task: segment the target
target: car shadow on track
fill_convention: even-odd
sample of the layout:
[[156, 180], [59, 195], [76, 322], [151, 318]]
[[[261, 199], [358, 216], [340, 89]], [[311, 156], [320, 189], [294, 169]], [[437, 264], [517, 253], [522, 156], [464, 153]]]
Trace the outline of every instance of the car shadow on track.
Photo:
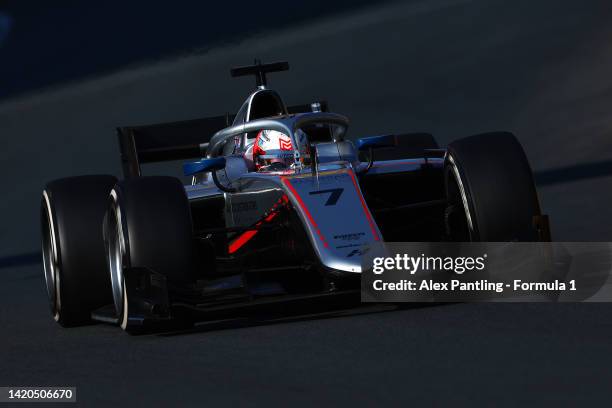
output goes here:
[[373, 314], [394, 312], [402, 310], [429, 307], [434, 307], [442, 305], [433, 303], [361, 303], [359, 294], [334, 298], [320, 299], [315, 301], [309, 300], [295, 301], [288, 304], [284, 303], [274, 304], [258, 307], [231, 317], [223, 317], [212, 315], [208, 319], [200, 321], [194, 326], [186, 329], [154, 333], [157, 336], [179, 336], [217, 331], [238, 329], [251, 327], [299, 322], [315, 320], [331, 319]]

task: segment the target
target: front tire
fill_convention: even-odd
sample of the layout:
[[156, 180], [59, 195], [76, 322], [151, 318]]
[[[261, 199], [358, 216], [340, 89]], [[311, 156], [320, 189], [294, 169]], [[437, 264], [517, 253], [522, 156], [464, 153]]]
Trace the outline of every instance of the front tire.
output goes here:
[[171, 286], [184, 286], [194, 282], [193, 231], [189, 203], [183, 186], [179, 180], [171, 177], [160, 177], [156, 176], [122, 180], [112, 189], [105, 224], [105, 237], [111, 281], [113, 300], [120, 327], [129, 332], [137, 332], [143, 329], [130, 321], [130, 289], [126, 287], [125, 268], [147, 268], [163, 275]]
[[89, 323], [91, 311], [110, 303], [112, 299], [106, 264], [102, 231], [102, 222], [106, 208], [108, 194], [116, 182], [116, 178], [112, 176], [100, 175], [67, 178], [54, 181], [47, 184], [43, 192], [41, 203], [41, 222], [43, 265], [48, 296], [53, 318], [64, 327], [75, 326]]
[[534, 222], [541, 214], [540, 207], [531, 169], [521, 145], [513, 134], [504, 132], [477, 135], [458, 140], [449, 144], [445, 167], [445, 182], [448, 205], [445, 216], [447, 231], [453, 241], [538, 241], [540, 238]]

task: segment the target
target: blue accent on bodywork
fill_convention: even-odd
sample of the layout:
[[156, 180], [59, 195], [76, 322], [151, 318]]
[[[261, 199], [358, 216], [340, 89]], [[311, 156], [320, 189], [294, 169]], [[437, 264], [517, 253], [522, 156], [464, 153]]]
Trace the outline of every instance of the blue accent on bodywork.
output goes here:
[[225, 157], [218, 157], [214, 158], [210, 158], [204, 159], [194, 162], [185, 163], [183, 166], [183, 172], [185, 176], [190, 176], [194, 175], [198, 173], [206, 172], [218, 170], [225, 168], [226, 162]]
[[357, 140], [357, 149], [361, 151], [366, 150], [371, 148], [376, 149], [374, 148], [392, 147], [397, 146], [397, 140], [396, 135], [388, 134], [384, 135], [365, 137], [361, 138]]

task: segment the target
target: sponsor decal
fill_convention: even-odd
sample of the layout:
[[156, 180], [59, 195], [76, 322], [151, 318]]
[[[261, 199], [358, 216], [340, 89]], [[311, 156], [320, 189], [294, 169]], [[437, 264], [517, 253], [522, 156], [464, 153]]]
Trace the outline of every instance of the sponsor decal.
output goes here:
[[362, 256], [366, 254], [369, 250], [369, 247], [364, 247], [366, 248], [362, 248], [356, 249], [350, 252], [346, 257], [349, 258], [355, 256]]
[[256, 201], [245, 201], [247, 202], [232, 203], [232, 211], [235, 212], [252, 211], [257, 210], [257, 205]]
[[343, 249], [357, 247], [359, 247], [363, 244], [349, 244], [345, 245], [337, 246], [334, 248], [339, 249]]
[[360, 232], [356, 233], [351, 233], [336, 235], [335, 234], [334, 239], [339, 240], [344, 240], [349, 241], [358, 240], [366, 235], [366, 233], [364, 232]]

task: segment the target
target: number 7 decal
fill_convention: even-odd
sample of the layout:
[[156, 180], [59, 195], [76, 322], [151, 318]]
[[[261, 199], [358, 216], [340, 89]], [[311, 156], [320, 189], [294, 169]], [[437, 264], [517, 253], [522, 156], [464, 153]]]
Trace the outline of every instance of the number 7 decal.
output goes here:
[[331, 206], [336, 205], [344, 189], [342, 188], [338, 188], [334, 189], [331, 189], [315, 191], [310, 192], [309, 195], [327, 194], [328, 193], [330, 194], [325, 204], [325, 206]]

